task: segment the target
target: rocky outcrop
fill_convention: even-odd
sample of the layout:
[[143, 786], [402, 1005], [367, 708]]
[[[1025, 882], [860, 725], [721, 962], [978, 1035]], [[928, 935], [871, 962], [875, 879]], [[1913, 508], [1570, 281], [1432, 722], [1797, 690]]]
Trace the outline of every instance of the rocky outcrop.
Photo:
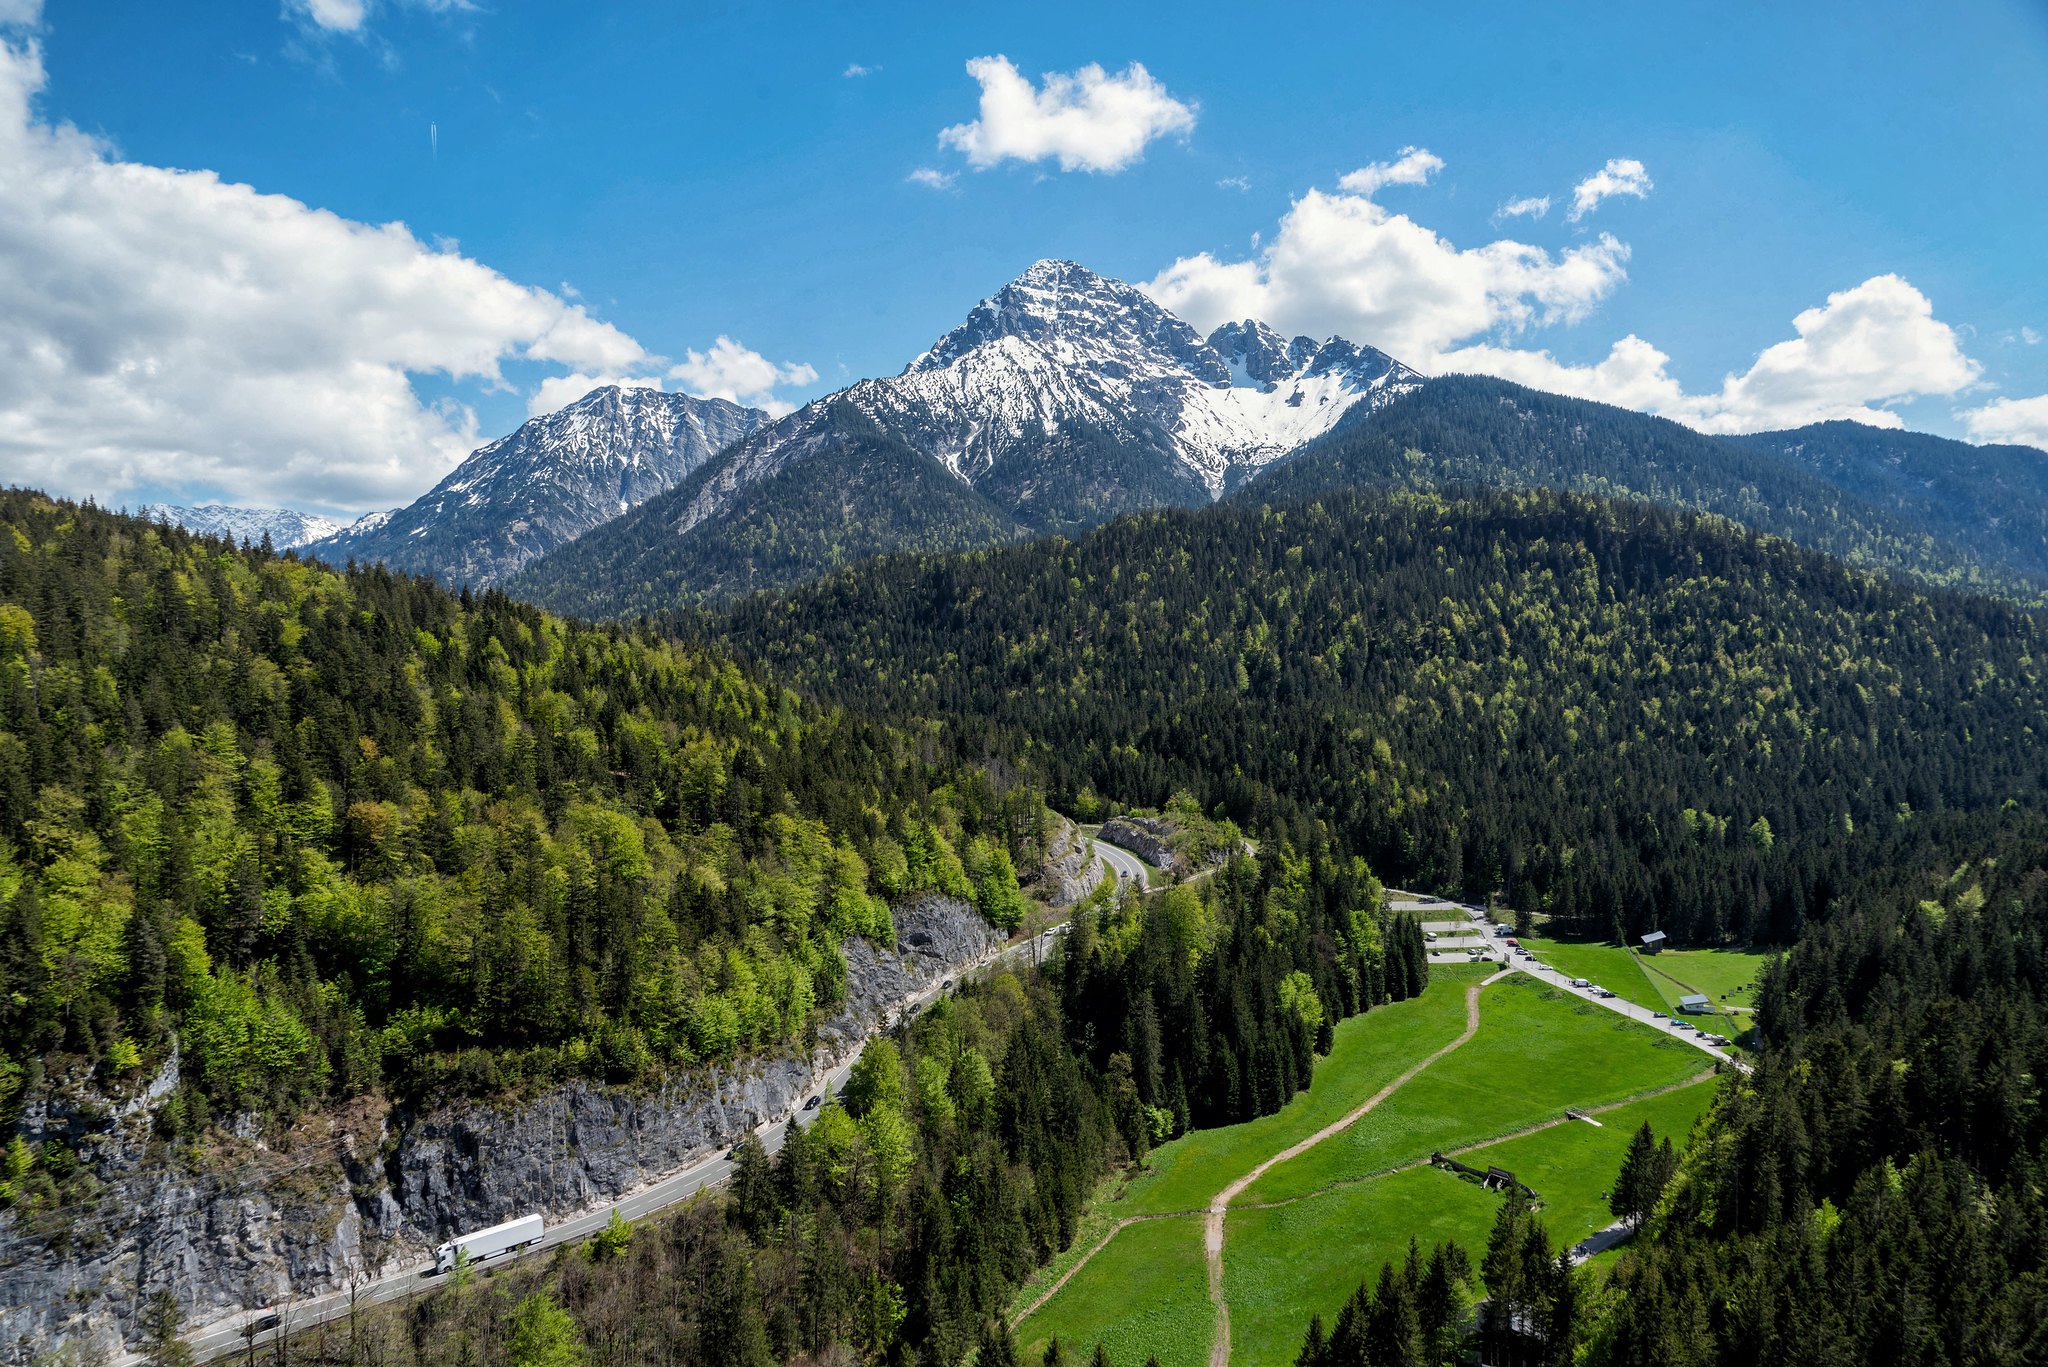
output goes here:
[[1102, 862], [1091, 857], [1085, 841], [1072, 822], [1056, 817], [1057, 824], [1047, 846], [1045, 859], [1019, 877], [1023, 885], [1041, 896], [1054, 908], [1070, 907], [1087, 895], [1103, 877]]
[[609, 1203], [729, 1145], [752, 1127], [788, 1112], [819, 1075], [854, 1055], [877, 1025], [922, 988], [990, 956], [1002, 939], [967, 903], [933, 896], [896, 909], [897, 944], [885, 951], [859, 939], [846, 943], [847, 997], [839, 1014], [821, 1025], [811, 1055], [761, 1058], [635, 1090], [575, 1082], [512, 1104], [456, 1104], [414, 1116], [367, 1100], [303, 1121], [281, 1144], [224, 1135], [204, 1157], [165, 1155], [150, 1137], [151, 1108], [176, 1086], [176, 1060], [136, 1096], [118, 1104], [40, 1103], [24, 1118], [36, 1137], [65, 1137], [106, 1185], [89, 1207], [36, 1218], [0, 1212], [0, 1362], [27, 1362], [65, 1342], [112, 1354], [134, 1333], [141, 1307], [159, 1289], [169, 1289], [192, 1324], [205, 1324], [255, 1306], [347, 1289], [351, 1278], [374, 1277], [425, 1260], [432, 1246], [456, 1232], [539, 1210], [557, 1218]]
[[1100, 831], [1101, 839], [1131, 851], [1147, 862], [1180, 877], [1189, 872], [1188, 861], [1174, 851], [1170, 843], [1176, 828], [1164, 819], [1142, 816], [1115, 817], [1103, 823]]

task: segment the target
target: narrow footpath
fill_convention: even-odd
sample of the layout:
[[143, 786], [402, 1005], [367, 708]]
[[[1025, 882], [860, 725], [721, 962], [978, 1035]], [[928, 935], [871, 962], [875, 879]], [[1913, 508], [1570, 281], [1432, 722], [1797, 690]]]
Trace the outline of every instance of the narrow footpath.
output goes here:
[[1479, 1004], [1481, 989], [1510, 975], [1513, 970], [1505, 969], [1466, 989], [1466, 1027], [1458, 1037], [1409, 1069], [1346, 1115], [1308, 1137], [1272, 1155], [1217, 1193], [1205, 1212], [1204, 1240], [1209, 1294], [1216, 1311], [1216, 1324], [1208, 1367], [1228, 1367], [1230, 1355], [1230, 1322], [1222, 1275], [1226, 1217], [1231, 1201], [1272, 1168], [1307, 1151], [1348, 1129], [1432, 1065], [1469, 1042], [1476, 1035], [1480, 1022]]

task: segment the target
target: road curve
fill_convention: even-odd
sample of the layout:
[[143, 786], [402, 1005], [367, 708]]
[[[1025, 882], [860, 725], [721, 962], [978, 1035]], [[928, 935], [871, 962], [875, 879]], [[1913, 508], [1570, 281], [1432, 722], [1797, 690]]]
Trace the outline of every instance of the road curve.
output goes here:
[[[734, 1165], [725, 1153], [718, 1153], [631, 1193], [548, 1226], [538, 1247], [489, 1262], [492, 1267], [592, 1237], [608, 1222], [614, 1209], [631, 1222], [643, 1219], [728, 1180]], [[891, 1015], [898, 1018], [904, 1009], [919, 1009], [943, 992], [952, 980], [1030, 956], [1041, 957], [1067, 927], [1061, 923], [1029, 939], [1007, 944], [971, 965], [956, 969], [904, 1000]], [[279, 1333], [292, 1334], [347, 1317], [351, 1308], [351, 1295], [345, 1289], [278, 1307], [279, 1325], [253, 1336], [257, 1346], [270, 1344]], [[790, 1123], [808, 1127], [818, 1111], [802, 1109], [808, 1099], [828, 1095], [842, 1089], [857, 1055], [827, 1071], [797, 1098], [794, 1111], [753, 1129], [769, 1153], [780, 1151]], [[353, 1297], [356, 1310], [430, 1291], [444, 1283], [426, 1262], [360, 1284]], [[190, 1332], [184, 1340], [199, 1363], [246, 1351], [245, 1326], [264, 1311], [241, 1313]], [[140, 1355], [129, 1353], [117, 1359], [117, 1367], [142, 1362]]]
[[1148, 866], [1137, 854], [1103, 838], [1099, 834], [1091, 837], [1093, 848], [1110, 870], [1120, 881], [1132, 884], [1142, 892], [1148, 885]]

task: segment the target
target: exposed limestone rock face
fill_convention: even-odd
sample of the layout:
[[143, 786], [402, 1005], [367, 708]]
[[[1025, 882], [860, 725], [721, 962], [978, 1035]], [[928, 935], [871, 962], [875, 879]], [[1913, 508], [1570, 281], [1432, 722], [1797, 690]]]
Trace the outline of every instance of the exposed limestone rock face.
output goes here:
[[1188, 861], [1173, 850], [1169, 842], [1176, 830], [1171, 823], [1159, 818], [1131, 816], [1114, 818], [1102, 824], [1101, 835], [1104, 840], [1131, 850], [1146, 861], [1179, 877], [1188, 873]]
[[135, 1334], [141, 1308], [155, 1292], [168, 1287], [195, 1326], [261, 1305], [346, 1289], [351, 1275], [372, 1277], [423, 1261], [449, 1235], [538, 1210], [553, 1219], [613, 1201], [729, 1145], [752, 1127], [788, 1112], [817, 1076], [856, 1054], [871, 1030], [919, 990], [992, 954], [1003, 937], [963, 901], [931, 896], [895, 909], [897, 943], [886, 951], [858, 939], [846, 943], [847, 999], [840, 1013], [820, 1026], [811, 1055], [754, 1059], [632, 1090], [577, 1081], [512, 1104], [458, 1103], [415, 1116], [367, 1099], [303, 1121], [275, 1148], [248, 1133], [221, 1137], [201, 1164], [151, 1138], [152, 1108], [178, 1086], [177, 1057], [137, 1095], [121, 1102], [46, 1099], [26, 1108], [22, 1127], [30, 1139], [63, 1138], [107, 1186], [91, 1207], [35, 1220], [0, 1212], [0, 1362], [27, 1361], [66, 1342], [112, 1354]]
[[1061, 908], [1072, 906], [1088, 894], [1103, 877], [1103, 869], [1100, 860], [1090, 858], [1086, 843], [1072, 823], [1057, 817], [1058, 823], [1048, 843], [1046, 857], [1037, 867], [1023, 872], [1019, 880], [1027, 887], [1044, 895], [1050, 906]]

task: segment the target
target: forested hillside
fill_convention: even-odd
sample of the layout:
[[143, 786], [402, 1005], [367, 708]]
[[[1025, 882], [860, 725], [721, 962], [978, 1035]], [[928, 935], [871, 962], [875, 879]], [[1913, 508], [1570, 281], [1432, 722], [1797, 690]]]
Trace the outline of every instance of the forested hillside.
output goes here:
[[1389, 880], [1482, 898], [1491, 891], [1585, 931], [1666, 929], [1683, 940], [1790, 940], [1860, 867], [1924, 865], [1957, 824], [2044, 800], [2043, 625], [2028, 612], [1986, 599], [1911, 591], [1768, 537], [1650, 506], [1541, 493], [1470, 498], [1333, 492], [1319, 502], [1282, 508], [1236, 505], [1121, 520], [1079, 542], [1056, 540], [957, 557], [894, 557], [683, 624], [839, 701], [952, 719], [964, 753], [1021, 739], [1063, 803], [1158, 802], [1180, 787], [1252, 828], [1318, 817]]
[[1014, 924], [1022, 908], [1013, 866], [1042, 836], [1043, 809], [1035, 792], [962, 766], [933, 765], [924, 739], [810, 704], [711, 655], [642, 636], [576, 628], [494, 593], [472, 598], [377, 569], [349, 574], [16, 490], [0, 496], [0, 1113], [61, 1076], [141, 1077], [179, 1040], [186, 1079], [169, 1127], [222, 1109], [270, 1111], [376, 1089], [434, 1097], [578, 1075], [624, 1080], [798, 1038], [841, 995], [847, 935], [894, 942], [889, 902], [931, 890], [976, 900], [993, 920]]
[[1378, 412], [1348, 423], [1295, 458], [1269, 470], [1236, 496], [1244, 502], [1284, 503], [1343, 488], [1446, 490], [1546, 488], [1597, 496], [1638, 498], [1676, 508], [1712, 513], [1832, 554], [1854, 565], [1911, 575], [1931, 585], [1978, 589], [2033, 603], [2048, 595], [2048, 542], [2042, 533], [2048, 493], [2042, 486], [2041, 455], [1839, 423], [1755, 437], [1716, 438], [1664, 419], [1483, 377], [1458, 375], [1440, 378]]
[[1807, 470], [1866, 503], [1876, 506], [1977, 554], [2038, 579], [2048, 576], [2048, 454], [2037, 448], [2006, 444], [1982, 444], [1835, 420], [1796, 429], [1721, 438], [1725, 443], [1750, 447]]
[[2048, 1211], [2040, 1176], [2048, 1166], [2048, 1122], [2037, 1081], [2048, 1067], [2048, 869], [2038, 820], [1965, 848], [1937, 874], [1901, 880], [1872, 876], [1847, 913], [1813, 929], [1763, 986], [1761, 1068], [1722, 1095], [1704, 1143], [1695, 1144], [1637, 1250], [1623, 1257], [1591, 1333], [1591, 1363], [2037, 1363], [2048, 1353]]
[[[1272, 1113], [1307, 1084], [1335, 1020], [1423, 989], [1428, 971], [1414, 922], [1383, 919], [1379, 885], [1362, 865], [1319, 839], [1299, 849], [1284, 843], [1233, 860], [1203, 880], [1143, 897], [1107, 881], [1076, 911], [1072, 935], [1047, 967], [973, 982], [868, 1047], [842, 1092], [808, 1130], [794, 1126], [773, 1160], [749, 1140], [725, 1191], [632, 1231], [620, 1223], [576, 1255], [515, 1263], [485, 1286], [457, 1285], [357, 1331], [326, 1362], [683, 1362], [763, 1367], [772, 1362], [959, 1362], [979, 1345], [982, 1363], [1013, 1361], [1002, 1318], [1018, 1284], [1074, 1238], [1100, 1180], [1185, 1128]], [[560, 1346], [557, 1358], [526, 1357], [537, 1338]]]

